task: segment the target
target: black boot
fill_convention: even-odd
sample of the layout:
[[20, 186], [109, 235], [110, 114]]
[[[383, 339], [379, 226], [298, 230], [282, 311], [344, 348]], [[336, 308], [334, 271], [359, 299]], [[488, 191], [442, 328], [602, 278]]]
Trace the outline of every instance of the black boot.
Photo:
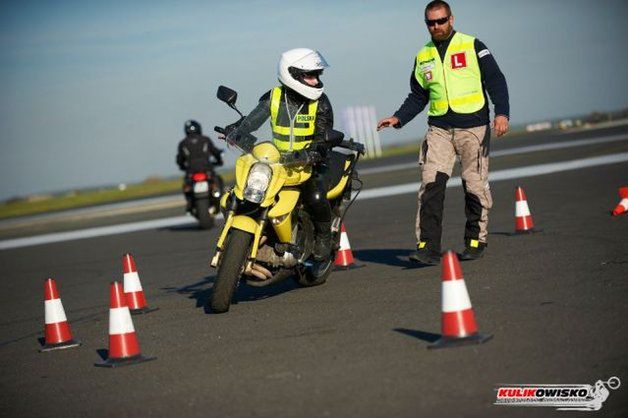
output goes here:
[[474, 260], [478, 259], [482, 257], [487, 244], [474, 239], [466, 240], [464, 252], [458, 256], [459, 260], [463, 261]]
[[330, 256], [331, 252], [331, 222], [314, 222], [315, 232], [315, 240], [314, 247], [312, 253], [315, 261], [322, 261], [326, 259]]
[[440, 252], [434, 249], [425, 241], [420, 241], [417, 245], [417, 250], [409, 256], [410, 261], [417, 263], [429, 265], [435, 265], [439, 263], [441, 256]]

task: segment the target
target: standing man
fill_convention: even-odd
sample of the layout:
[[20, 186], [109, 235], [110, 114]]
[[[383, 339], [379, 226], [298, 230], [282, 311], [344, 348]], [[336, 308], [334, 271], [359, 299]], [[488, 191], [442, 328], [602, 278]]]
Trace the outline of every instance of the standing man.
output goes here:
[[457, 32], [453, 29], [454, 17], [448, 4], [441, 0], [433, 0], [425, 7], [425, 20], [432, 39], [417, 53], [410, 81], [411, 91], [402, 105], [393, 115], [378, 122], [378, 130], [392, 126], [398, 129], [408, 123], [429, 104], [428, 130], [422, 144], [419, 158], [422, 180], [418, 196], [418, 209], [416, 221], [417, 250], [409, 257], [413, 261], [428, 264], [439, 263], [441, 250], [442, 218], [446, 184], [451, 175], [456, 156], [460, 157], [465, 201], [465, 212], [467, 220], [465, 230], [465, 249], [459, 258], [463, 260], [473, 260], [481, 257], [487, 245], [487, 232], [488, 215], [492, 202], [488, 179], [489, 149], [490, 131], [487, 92], [494, 106], [495, 117], [492, 126], [498, 138], [509, 130], [509, 99], [506, 81], [492, 54], [482, 42], [472, 36]]

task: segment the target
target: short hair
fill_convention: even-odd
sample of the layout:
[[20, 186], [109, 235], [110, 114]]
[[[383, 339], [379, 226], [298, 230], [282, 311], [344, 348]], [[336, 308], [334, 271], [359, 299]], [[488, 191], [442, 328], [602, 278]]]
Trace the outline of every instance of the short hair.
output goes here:
[[442, 0], [434, 0], [432, 1], [431, 1], [426, 5], [424, 15], [425, 13], [425, 17], [427, 17], [427, 11], [432, 10], [440, 8], [444, 8], [449, 16], [451, 16], [451, 9], [448, 3]]

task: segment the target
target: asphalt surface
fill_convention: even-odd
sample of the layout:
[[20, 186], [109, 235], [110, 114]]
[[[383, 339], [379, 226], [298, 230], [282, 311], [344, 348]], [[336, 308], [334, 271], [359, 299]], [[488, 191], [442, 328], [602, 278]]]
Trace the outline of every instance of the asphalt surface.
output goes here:
[[[609, 212], [619, 201], [616, 188], [627, 185], [628, 162], [490, 184], [495, 204], [491, 213], [489, 246], [484, 259], [461, 264], [480, 330], [495, 337], [484, 345], [432, 351], [425, 348], [440, 335], [440, 267], [416, 267], [406, 260], [414, 245], [415, 194], [359, 201], [352, 208], [345, 223], [358, 269], [335, 272], [324, 286], [302, 290], [290, 281], [260, 290], [241, 285], [230, 313], [216, 316], [206, 309], [215, 273], [207, 267], [218, 230], [200, 231], [192, 227], [175, 227], [0, 251], [2, 274], [0, 337], [0, 415], [5, 416], [305, 416], [360, 417], [461, 416], [547, 416], [576, 414], [551, 409], [495, 406], [495, 387], [502, 383], [590, 384], [618, 375], [623, 386], [611, 392], [598, 416], [628, 416], [628, 304], [628, 217], [610, 217]], [[134, 254], [149, 304], [161, 309], [133, 319], [143, 354], [157, 357], [156, 361], [114, 370], [93, 367], [107, 348], [109, 281], [122, 279], [121, 257], [127, 251]], [[79, 349], [39, 354], [39, 340], [43, 335], [43, 279], [55, 277], [75, 337], [84, 343]], [[627, 141], [497, 158], [491, 162], [493, 170], [627, 152]], [[443, 246], [461, 250], [464, 224], [463, 195], [460, 187], [447, 189]], [[495, 143], [495, 149], [628, 133], [626, 127], [549, 136], [540, 134]], [[539, 233], [513, 237], [514, 187], [524, 186]], [[416, 169], [365, 176], [365, 188], [418, 181]], [[413, 157], [403, 156], [365, 164], [364, 168], [411, 161]], [[78, 227], [91, 225], [86, 221], [77, 221]]]

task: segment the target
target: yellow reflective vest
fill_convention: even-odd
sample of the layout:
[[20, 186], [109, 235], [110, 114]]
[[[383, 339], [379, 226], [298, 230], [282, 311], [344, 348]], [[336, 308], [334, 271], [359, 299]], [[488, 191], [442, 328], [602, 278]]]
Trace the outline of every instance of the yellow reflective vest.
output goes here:
[[429, 97], [430, 103], [428, 116], [440, 116], [445, 114], [450, 107], [456, 113], [468, 114], [480, 110], [486, 104], [481, 79], [481, 74], [474, 46], [475, 38], [457, 31], [452, 38], [445, 55], [443, 63], [436, 47], [432, 41], [426, 44], [418, 53], [416, 59], [415, 76], [422, 88], [429, 91]]
[[[310, 102], [301, 109], [294, 120], [293, 127], [279, 125], [278, 120], [278, 115], [282, 114], [281, 120], [289, 120], [285, 103], [282, 103], [282, 93], [283, 87], [279, 86], [274, 88], [271, 93], [270, 109], [271, 111], [271, 126], [273, 134], [273, 142], [277, 148], [281, 151], [301, 150], [312, 142], [315, 129], [315, 125], [318, 106], [318, 100]], [[289, 115], [294, 118], [296, 115]]]

